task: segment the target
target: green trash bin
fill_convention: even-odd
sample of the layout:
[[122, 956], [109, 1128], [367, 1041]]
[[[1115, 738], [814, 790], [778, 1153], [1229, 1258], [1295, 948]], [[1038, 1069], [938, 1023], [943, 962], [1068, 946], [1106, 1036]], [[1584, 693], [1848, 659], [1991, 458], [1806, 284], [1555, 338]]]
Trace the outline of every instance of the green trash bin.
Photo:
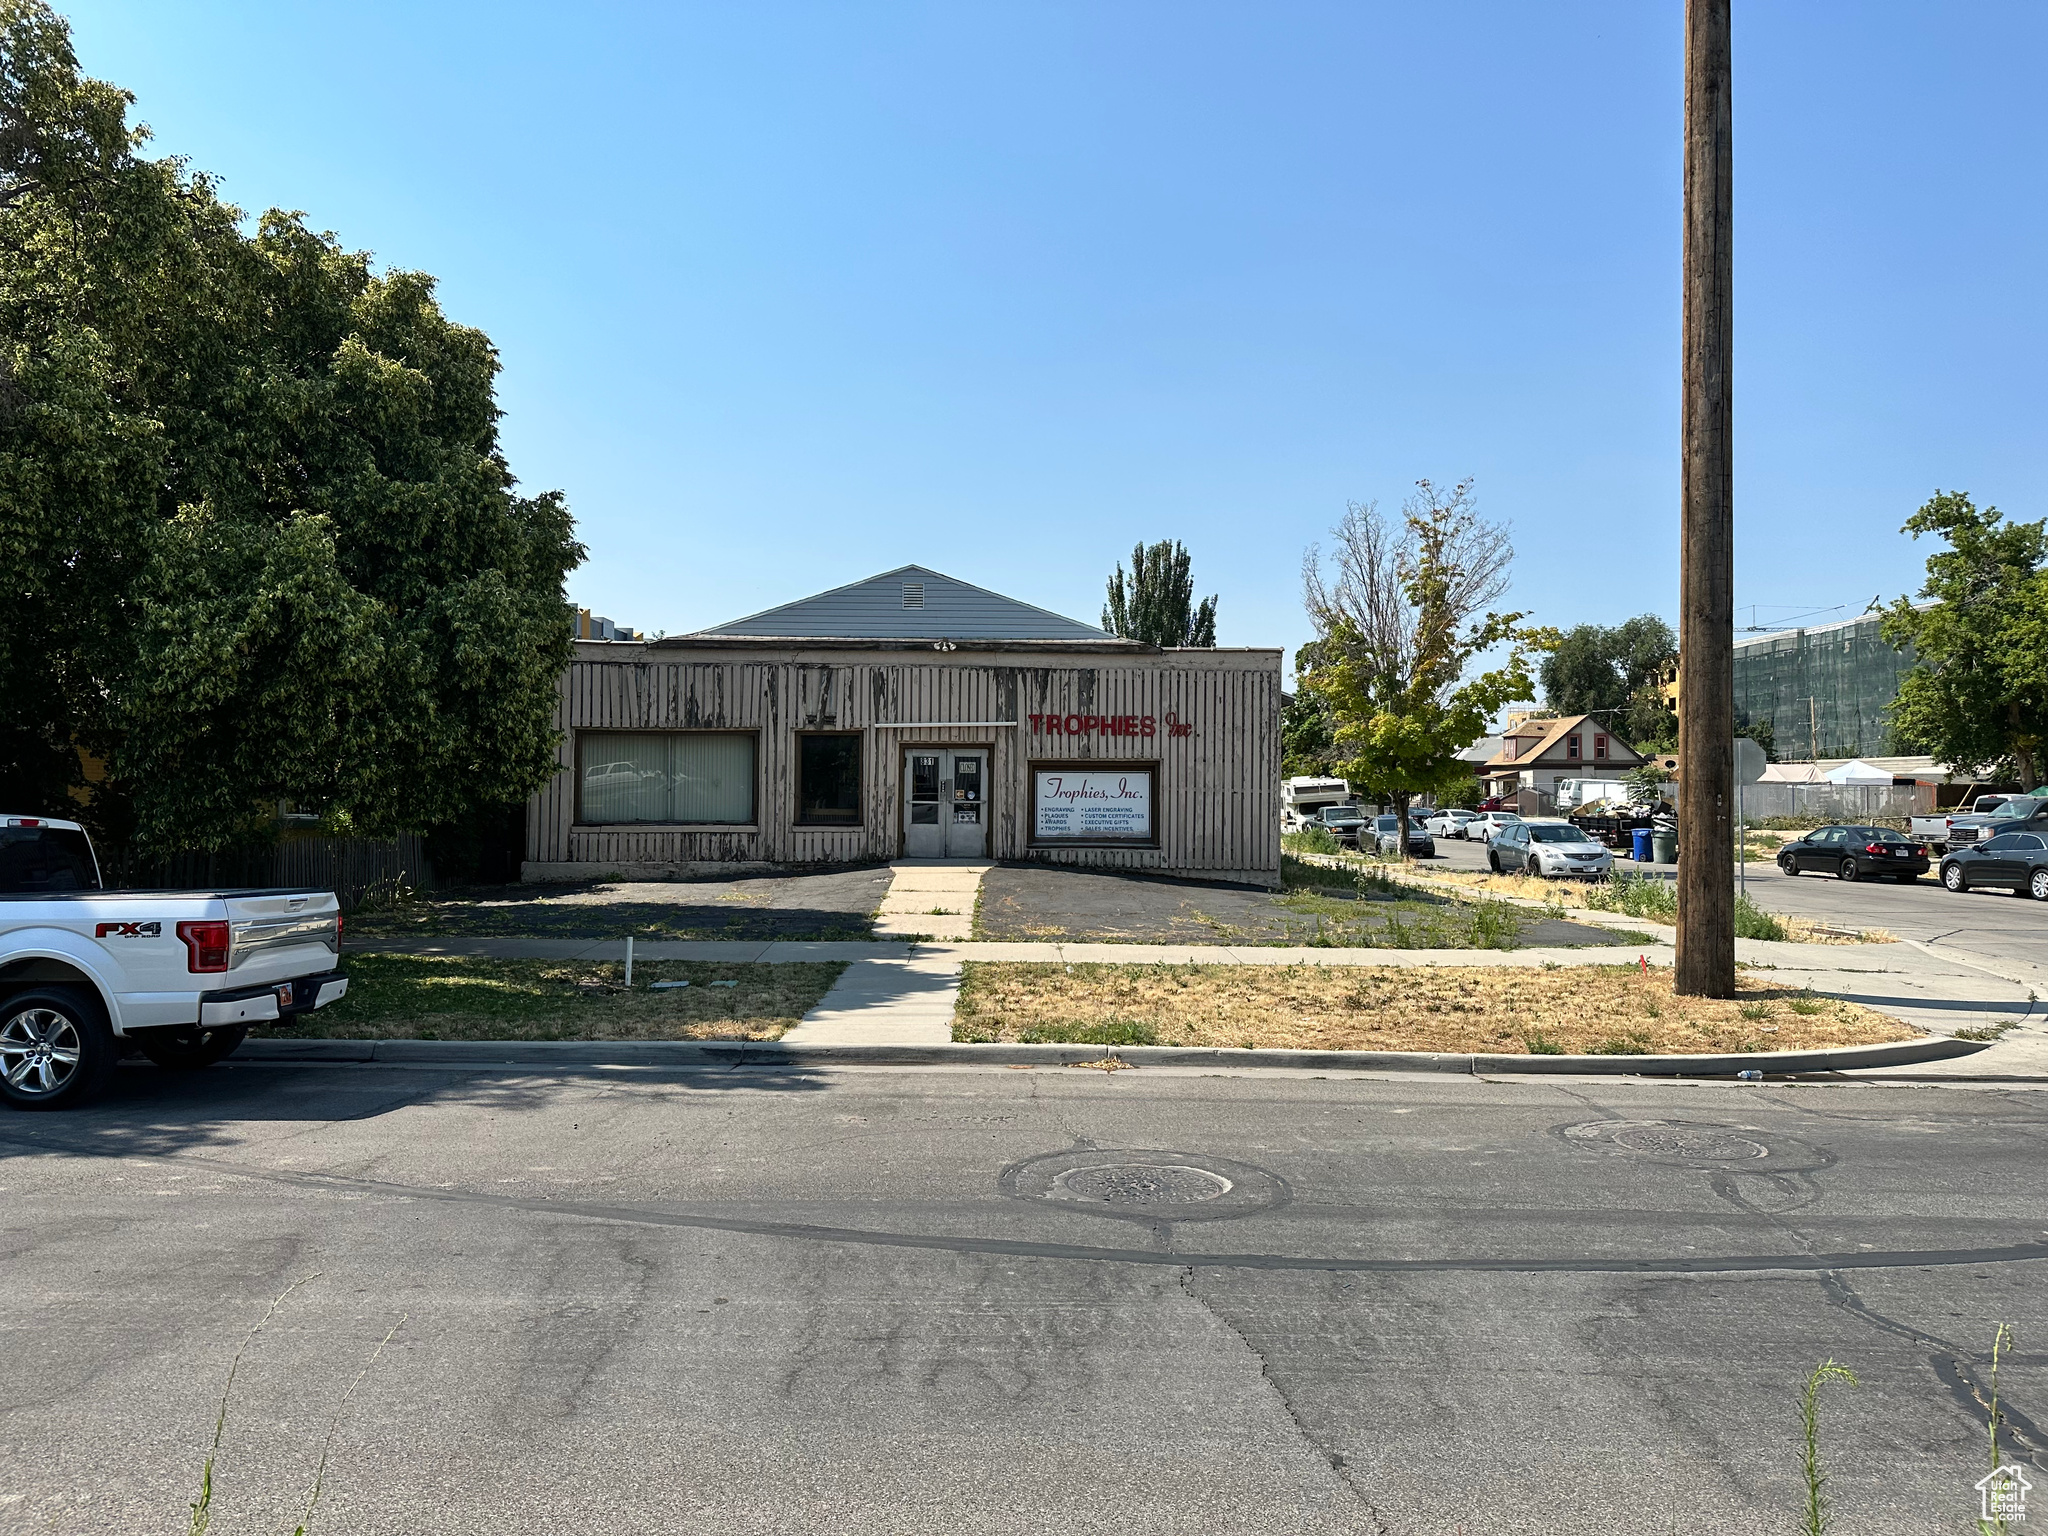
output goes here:
[[1651, 840], [1654, 863], [1676, 865], [1678, 853], [1678, 842], [1676, 829], [1657, 828], [1652, 831]]

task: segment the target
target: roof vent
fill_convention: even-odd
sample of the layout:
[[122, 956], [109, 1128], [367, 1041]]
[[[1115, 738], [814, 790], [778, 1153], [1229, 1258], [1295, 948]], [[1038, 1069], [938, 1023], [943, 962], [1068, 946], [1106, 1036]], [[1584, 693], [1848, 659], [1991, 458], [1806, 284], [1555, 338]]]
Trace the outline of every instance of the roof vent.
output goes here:
[[902, 586], [902, 605], [904, 609], [922, 609], [924, 605], [924, 584], [920, 582], [905, 582]]

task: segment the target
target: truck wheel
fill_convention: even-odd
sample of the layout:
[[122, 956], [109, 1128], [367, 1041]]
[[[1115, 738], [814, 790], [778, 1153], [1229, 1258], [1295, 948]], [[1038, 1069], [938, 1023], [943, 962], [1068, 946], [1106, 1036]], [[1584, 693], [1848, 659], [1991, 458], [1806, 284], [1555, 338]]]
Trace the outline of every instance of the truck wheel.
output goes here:
[[0, 1007], [0, 1097], [21, 1108], [53, 1109], [80, 1105], [104, 1089], [117, 1063], [119, 1051], [98, 999], [73, 986], [47, 985], [16, 993]]
[[1860, 872], [1853, 858], [1844, 858], [1838, 867], [1837, 873], [1838, 879], [1847, 882], [1853, 882], [1859, 878]]
[[194, 1070], [210, 1066], [231, 1054], [246, 1038], [247, 1026], [239, 1024], [209, 1029], [191, 1025], [137, 1032], [131, 1038], [144, 1055], [159, 1067], [174, 1070]]

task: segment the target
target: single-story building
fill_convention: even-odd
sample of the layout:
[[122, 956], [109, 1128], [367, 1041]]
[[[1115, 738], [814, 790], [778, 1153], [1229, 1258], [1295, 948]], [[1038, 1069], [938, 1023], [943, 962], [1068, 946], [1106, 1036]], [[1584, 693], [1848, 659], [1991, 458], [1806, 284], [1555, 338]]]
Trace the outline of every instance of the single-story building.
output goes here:
[[1489, 795], [1515, 797], [1523, 814], [1547, 814], [1555, 802], [1560, 779], [1619, 777], [1647, 760], [1593, 715], [1560, 717], [1534, 715], [1511, 718], [1500, 739], [1502, 745], [1482, 769]]
[[559, 689], [560, 771], [529, 803], [524, 878], [546, 880], [618, 874], [638, 878], [913, 857], [1027, 860], [1279, 885], [1281, 652], [1277, 649], [1164, 649], [1132, 641], [913, 564], [704, 631], [658, 639], [579, 641]]

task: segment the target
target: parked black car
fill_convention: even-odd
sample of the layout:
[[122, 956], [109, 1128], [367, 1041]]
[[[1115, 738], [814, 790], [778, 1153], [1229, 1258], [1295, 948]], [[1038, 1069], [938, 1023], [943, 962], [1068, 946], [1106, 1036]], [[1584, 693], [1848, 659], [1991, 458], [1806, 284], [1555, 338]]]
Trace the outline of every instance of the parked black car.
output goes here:
[[1941, 877], [1945, 888], [1956, 893], [1980, 887], [2003, 888], [2030, 894], [2037, 900], [2048, 901], [2048, 835], [2015, 832], [2002, 834], [1982, 844], [1952, 849], [1942, 862]]
[[1928, 872], [1929, 860], [1926, 845], [1889, 828], [1865, 826], [1826, 826], [1780, 848], [1776, 861], [1785, 873], [1795, 875], [1805, 872], [1832, 874], [1846, 882], [1872, 876], [1914, 880]]

